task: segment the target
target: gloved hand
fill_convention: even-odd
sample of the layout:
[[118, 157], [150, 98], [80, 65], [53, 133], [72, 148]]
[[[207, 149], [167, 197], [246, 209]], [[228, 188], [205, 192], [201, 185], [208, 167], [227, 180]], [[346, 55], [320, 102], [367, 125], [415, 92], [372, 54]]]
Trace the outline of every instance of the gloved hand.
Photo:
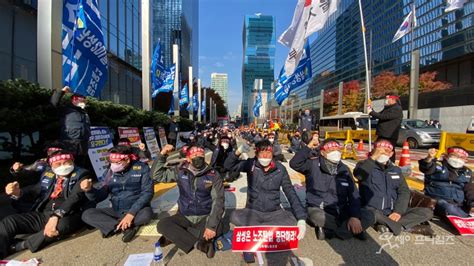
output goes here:
[[299, 231], [297, 238], [299, 240], [303, 239], [305, 234], [306, 228], [306, 221], [304, 220], [298, 220], [297, 224]]
[[243, 153], [248, 153], [250, 150], [250, 148], [248, 144], [246, 143], [241, 144], [238, 148], [237, 151], [242, 154]]

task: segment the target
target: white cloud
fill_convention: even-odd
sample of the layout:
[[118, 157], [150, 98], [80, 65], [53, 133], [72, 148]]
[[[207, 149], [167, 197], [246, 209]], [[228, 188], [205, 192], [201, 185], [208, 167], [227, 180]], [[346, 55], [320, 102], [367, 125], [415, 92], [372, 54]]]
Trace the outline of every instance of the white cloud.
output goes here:
[[224, 64], [221, 62], [217, 62], [213, 65], [216, 67], [220, 68], [224, 67]]

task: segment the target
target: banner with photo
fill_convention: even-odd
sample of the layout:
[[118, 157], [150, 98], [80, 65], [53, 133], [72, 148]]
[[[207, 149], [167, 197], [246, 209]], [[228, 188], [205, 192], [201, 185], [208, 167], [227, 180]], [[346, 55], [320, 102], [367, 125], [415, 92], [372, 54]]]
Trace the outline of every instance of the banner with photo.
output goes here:
[[120, 138], [127, 138], [129, 139], [132, 146], [134, 147], [138, 147], [141, 142], [140, 134], [139, 133], [139, 129], [135, 127], [119, 127], [118, 129]]

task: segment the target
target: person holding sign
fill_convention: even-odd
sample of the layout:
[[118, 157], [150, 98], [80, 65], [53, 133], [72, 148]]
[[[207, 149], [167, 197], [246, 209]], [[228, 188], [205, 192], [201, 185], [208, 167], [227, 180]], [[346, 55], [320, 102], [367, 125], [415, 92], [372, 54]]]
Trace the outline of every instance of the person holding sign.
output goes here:
[[433, 217], [433, 209], [420, 207], [409, 208], [410, 194], [409, 188], [400, 168], [392, 163], [390, 159], [394, 152], [394, 147], [389, 140], [381, 139], [374, 142], [374, 148], [368, 159], [359, 162], [354, 169], [354, 175], [359, 182], [359, 187], [361, 195], [362, 206], [375, 213], [376, 223], [376, 229], [381, 233], [392, 231], [394, 235], [399, 235], [402, 230], [411, 233], [431, 236], [435, 235], [428, 222]]
[[[309, 219], [316, 227], [316, 235], [319, 240], [329, 239], [336, 236], [341, 239], [348, 239], [354, 236], [361, 240], [367, 240], [365, 230], [376, 222], [373, 214], [366, 210], [361, 210], [360, 196], [357, 188], [355, 185], [350, 169], [345, 164], [341, 162], [341, 146], [335, 139], [327, 139], [320, 146], [318, 137], [314, 138], [298, 152], [290, 162], [290, 167], [295, 170], [305, 175], [306, 189], [306, 198]], [[312, 151], [318, 147], [320, 148], [320, 153], [315, 157]]]
[[188, 147], [185, 161], [176, 166], [165, 167], [166, 161], [168, 154], [175, 148], [171, 145], [165, 145], [153, 166], [154, 171], [153, 175], [153, 179], [159, 182], [177, 182], [179, 190], [178, 207], [178, 211], [175, 215], [159, 220], [157, 227], [157, 231], [163, 235], [159, 240], [162, 247], [167, 245], [173, 243], [180, 249], [188, 254], [194, 247], [206, 254], [208, 258], [213, 258], [215, 254], [214, 244], [214, 240], [221, 236], [223, 232], [224, 194], [224, 188], [222, 180], [218, 172], [205, 163], [205, 157], [204, 148], [200, 146], [192, 146]]
[[[233, 211], [230, 219], [231, 223], [237, 226], [270, 225], [287, 225], [292, 226], [297, 225], [299, 230], [297, 238], [299, 240], [303, 239], [306, 229], [306, 211], [298, 197], [285, 167], [273, 158], [273, 145], [269, 140], [264, 140], [256, 143], [256, 157], [245, 160], [239, 160], [240, 155], [249, 151], [249, 146], [244, 143], [233, 153], [227, 158], [224, 165], [227, 170], [246, 173], [248, 186], [246, 208]], [[291, 206], [292, 214], [281, 207], [280, 194], [280, 189], [282, 189]]]
[[[36, 199], [31, 212], [11, 215], [0, 221], [0, 259], [4, 258], [8, 255], [28, 248], [32, 252], [37, 252], [45, 246], [79, 230], [83, 225], [81, 218], [81, 212], [88, 202], [80, 188], [80, 182], [91, 179], [90, 173], [86, 170], [75, 165], [73, 154], [65, 151], [58, 151], [49, 156], [48, 161], [50, 168], [43, 172], [40, 180], [37, 184], [21, 188], [18, 182], [14, 182], [7, 185], [4, 192], [14, 200], [30, 197]], [[15, 242], [14, 237], [20, 234], [32, 234], [24, 241]]]
[[150, 169], [147, 164], [139, 161], [128, 146], [116, 146], [110, 150], [109, 158], [110, 166], [110, 171], [105, 171], [102, 184], [100, 188], [92, 187], [92, 180], [85, 180], [81, 182], [81, 188], [89, 199], [96, 202], [104, 201], [110, 194], [111, 208], [94, 208], [86, 210], [82, 216], [84, 222], [100, 230], [104, 238], [110, 237], [119, 231], [123, 233], [122, 242], [130, 242], [136, 234], [140, 226], [148, 223], [151, 219], [153, 214], [150, 204], [154, 191], [153, 182], [150, 177]]
[[463, 147], [451, 147], [447, 149], [447, 154], [444, 160], [440, 162], [435, 157], [438, 151], [435, 149], [429, 149], [427, 158], [419, 160], [419, 168], [421, 172], [425, 174], [425, 187], [424, 191], [426, 195], [437, 200], [435, 211], [437, 214], [443, 217], [450, 215], [466, 218], [470, 216], [474, 217], [474, 181], [471, 170], [465, 166], [468, 157], [468, 153]]

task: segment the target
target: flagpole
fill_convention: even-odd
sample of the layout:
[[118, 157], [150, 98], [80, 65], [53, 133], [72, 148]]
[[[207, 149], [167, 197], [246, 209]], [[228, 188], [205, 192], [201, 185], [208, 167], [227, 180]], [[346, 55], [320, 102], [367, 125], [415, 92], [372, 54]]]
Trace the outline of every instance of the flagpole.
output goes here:
[[201, 112], [202, 107], [202, 103], [201, 86], [201, 81], [199, 78], [197, 81], [198, 98], [198, 122], [201, 123], [201, 116], [202, 110]]
[[408, 119], [417, 119], [418, 103], [419, 76], [419, 50], [415, 50], [414, 43], [414, 37], [416, 25], [416, 10], [415, 3], [413, 3], [412, 6], [411, 37], [411, 50], [410, 81], [409, 101], [408, 114]]
[[190, 101], [189, 102], [189, 118], [190, 120], [194, 120], [194, 116], [193, 97], [193, 85], [192, 74], [193, 76], [192, 69], [193, 71], [192, 66], [189, 66], [188, 69], [188, 81], [189, 97]]
[[[365, 26], [361, 0], [358, 0], [360, 13], [361, 21], [361, 25], [363, 41], [364, 53], [365, 64], [366, 76], [366, 95], [367, 103], [370, 104], [370, 75], [368, 63], [367, 46], [366, 41], [365, 30], [366, 32]], [[368, 121], [368, 127], [369, 133], [368, 131], [369, 141], [369, 153], [372, 149], [371, 145], [372, 147], [371, 122], [370, 116], [369, 114]]]

